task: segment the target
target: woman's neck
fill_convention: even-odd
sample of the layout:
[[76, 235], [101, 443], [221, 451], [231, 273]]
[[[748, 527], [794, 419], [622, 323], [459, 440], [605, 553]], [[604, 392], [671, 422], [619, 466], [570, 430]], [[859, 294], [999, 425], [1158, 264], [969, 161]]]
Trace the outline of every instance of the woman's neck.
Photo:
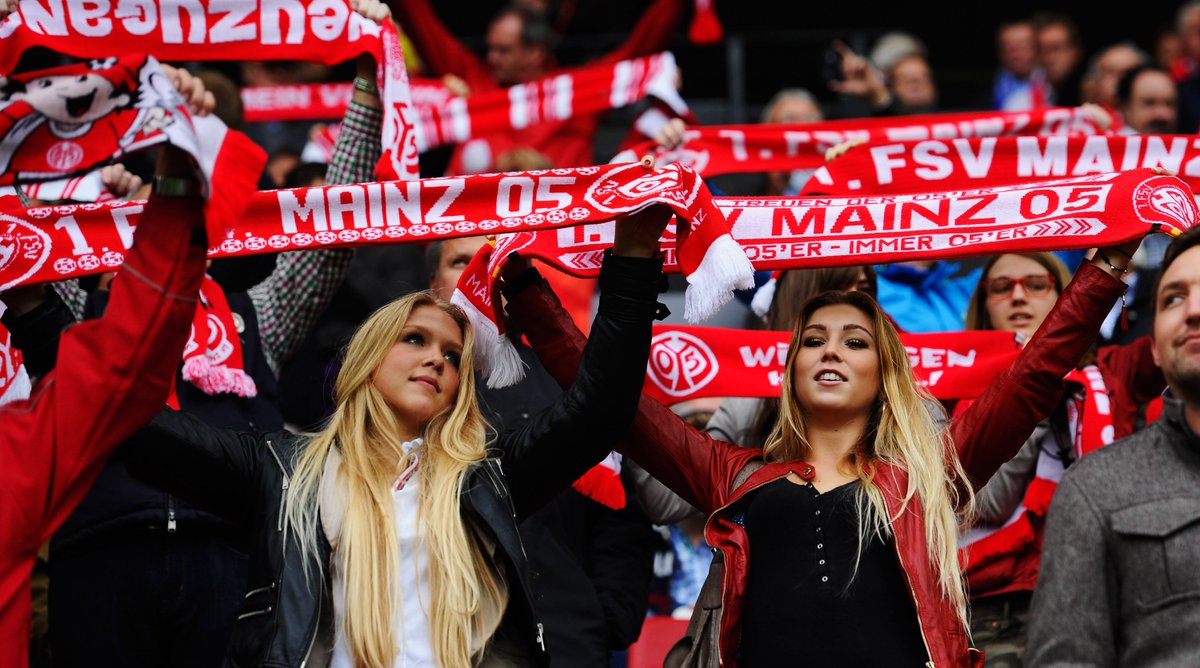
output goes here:
[[807, 437], [811, 452], [808, 462], [822, 469], [840, 470], [841, 465], [861, 441], [865, 433], [869, 418], [865, 417], [856, 417], [845, 420], [827, 419], [820, 421], [811, 421], [806, 425]]

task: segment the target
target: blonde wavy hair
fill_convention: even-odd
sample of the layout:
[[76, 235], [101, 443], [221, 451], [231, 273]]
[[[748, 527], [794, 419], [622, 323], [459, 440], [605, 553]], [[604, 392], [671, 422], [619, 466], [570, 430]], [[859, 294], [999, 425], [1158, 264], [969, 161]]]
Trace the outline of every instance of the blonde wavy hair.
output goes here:
[[[806, 418], [796, 398], [794, 360], [801, 347], [801, 334], [816, 310], [831, 305], [848, 305], [861, 311], [873, 324], [881, 375], [881, 395], [874, 408], [860, 448], [849, 453], [844, 464], [860, 481], [856, 494], [859, 542], [855, 570], [864, 545], [874, 536], [884, 538], [892, 536], [892, 524], [915, 499], [925, 515], [925, 539], [929, 558], [935, 566], [941, 591], [956, 606], [965, 625], [967, 596], [957, 551], [958, 530], [968, 524], [974, 508], [974, 495], [947, 435], [939, 431], [924, 402], [930, 396], [914, 382], [908, 356], [893, 324], [874, 300], [863, 292], [829, 291], [813, 297], [803, 305], [791, 337], [782, 386], [792, 390], [782, 392], [779, 418], [764, 444], [764, 458], [768, 461], [790, 461], [808, 459], [812, 449], [807, 438]], [[908, 485], [895, 516], [890, 516], [882, 491], [875, 482], [876, 461], [898, 467], [908, 472]]]
[[424, 450], [418, 473], [420, 484], [419, 511], [428, 553], [430, 596], [430, 635], [439, 665], [467, 666], [480, 659], [470, 648], [486, 646], [486, 639], [477, 637], [485, 627], [483, 611], [503, 610], [508, 595], [504, 584], [489, 564], [460, 514], [459, 493], [469, 468], [486, 457], [486, 422], [477, 404], [473, 370], [474, 336], [463, 311], [425, 292], [409, 295], [382, 307], [360, 326], [350, 341], [335, 385], [337, 408], [325, 427], [299, 452], [287, 498], [287, 523], [302, 545], [306, 566], [317, 549], [324, 465], [331, 450], [337, 448], [342, 460], [338, 478], [346, 505], [335, 557], [344, 573], [344, 635], [357, 667], [391, 668], [398, 649], [394, 618], [400, 596], [414, 593], [397, 591], [399, 558], [392, 487], [409, 460], [401, 445], [404, 438], [394, 411], [373, 384], [372, 376], [396, 341], [414, 309], [430, 305], [449, 315], [461, 330], [464, 344], [459, 366], [460, 384], [452, 406], [433, 417], [423, 428]]

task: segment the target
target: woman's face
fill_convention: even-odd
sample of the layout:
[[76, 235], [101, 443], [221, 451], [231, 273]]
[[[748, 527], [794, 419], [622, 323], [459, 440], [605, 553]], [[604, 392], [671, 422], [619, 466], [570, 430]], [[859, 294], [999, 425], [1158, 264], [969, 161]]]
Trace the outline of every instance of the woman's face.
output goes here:
[[793, 392], [801, 408], [810, 416], [816, 412], [841, 414], [846, 416], [869, 415], [881, 390], [881, 372], [874, 325], [868, 316], [854, 306], [838, 304], [819, 308], [812, 314], [801, 333], [800, 346], [793, 363]]
[[[994, 329], [1021, 333], [1026, 341], [1034, 334], [1056, 302], [1058, 295], [1054, 287], [1053, 277], [1048, 270], [1035, 260], [1017, 255], [1003, 255], [993, 264], [985, 278], [985, 295], [987, 311]], [[1010, 289], [1005, 290], [1006, 284]]]
[[373, 375], [372, 383], [393, 409], [401, 422], [415, 436], [431, 418], [454, 403], [459, 386], [459, 367], [463, 346], [462, 333], [457, 323], [447, 314], [437, 307], [425, 304], [413, 309], [397, 341], [387, 353]]

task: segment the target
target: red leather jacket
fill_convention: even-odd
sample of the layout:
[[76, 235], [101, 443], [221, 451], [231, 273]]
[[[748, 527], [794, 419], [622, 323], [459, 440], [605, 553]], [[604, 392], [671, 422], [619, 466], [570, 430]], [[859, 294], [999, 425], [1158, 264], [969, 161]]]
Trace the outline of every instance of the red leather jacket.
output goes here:
[[[1046, 417], [1063, 392], [1063, 378], [1092, 343], [1101, 322], [1125, 286], [1090, 263], [1085, 262], [1033, 338], [1010, 368], [998, 376], [974, 405], [951, 425], [951, 438], [970, 483], [976, 490], [1006, 461], [1016, 453], [1038, 422]], [[748, 563], [748, 534], [732, 517], [748, 495], [760, 487], [803, 466], [800, 462], [769, 463], [755, 472], [737, 489], [731, 489], [735, 476], [748, 462], [761, 457], [761, 451], [714, 440], [702, 431], [690, 427], [661, 404], [643, 395], [632, 427], [617, 448], [709, 517], [705, 538], [726, 557], [720, 644], [724, 664], [736, 667], [735, 651], [744, 601]], [[896, 554], [910, 590], [932, 666], [982, 666], [982, 654], [969, 648], [968, 635], [956, 608], [940, 592], [936, 573], [928, 558], [922, 507], [913, 501], [892, 525]], [[577, 368], [584, 339], [546, 291], [526, 290], [507, 306], [512, 317], [520, 324], [546, 368], [560, 383], [569, 383]], [[884, 494], [890, 512], [894, 517], [908, 483], [903, 469], [881, 465], [876, 480]]]

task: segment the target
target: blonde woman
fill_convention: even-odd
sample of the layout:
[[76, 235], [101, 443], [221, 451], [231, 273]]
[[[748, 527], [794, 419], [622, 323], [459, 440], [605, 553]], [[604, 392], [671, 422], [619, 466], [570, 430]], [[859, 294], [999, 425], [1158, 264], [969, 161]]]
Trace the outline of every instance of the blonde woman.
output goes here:
[[[652, 256], [669, 215], [656, 207], [618, 222], [616, 241], [600, 275], [601, 303], [577, 379], [561, 400], [516, 431], [491, 437], [475, 399], [472, 331], [462, 311], [423, 292], [382, 307], [360, 327], [350, 342], [336, 383], [337, 407], [325, 429], [312, 435], [232, 433], [168, 411], [155, 420], [159, 438], [130, 454], [133, 469], [238, 517], [251, 531], [250, 585], [238, 618], [226, 665], [385, 668], [396, 666], [546, 665], [541, 626], [533, 614], [531, 583], [516, 523], [604, 457], [632, 417], [644, 375], [662, 261]], [[541, 281], [531, 269], [505, 286], [511, 295], [534, 289]], [[547, 355], [564, 344], [547, 342]]]
[[[982, 663], [982, 655], [969, 647], [964, 587], [957, 555], [957, 532], [973, 506], [973, 492], [1014, 453], [1044, 414], [1040, 397], [1061, 395], [1064, 375], [1093, 341], [1099, 323], [1123, 289], [1117, 269], [1096, 260], [1083, 266], [1012, 367], [998, 377], [971, 409], [952, 424], [949, 435], [939, 433], [911, 374], [907, 354], [892, 323], [872, 299], [861, 293], [827, 292], [806, 302], [795, 325], [786, 362], [779, 419], [760, 450], [720, 442], [685, 424], [657, 402], [643, 397], [634, 425], [617, 447], [708, 517], [705, 535], [725, 564], [720, 602], [699, 602], [688, 633], [694, 640], [685, 665], [766, 666], [968, 666]], [[534, 345], [564, 336], [519, 298], [508, 307]], [[542, 361], [560, 383], [568, 379], [575, 359], [568, 355]], [[583, 344], [578, 332], [569, 332], [575, 351]]]

